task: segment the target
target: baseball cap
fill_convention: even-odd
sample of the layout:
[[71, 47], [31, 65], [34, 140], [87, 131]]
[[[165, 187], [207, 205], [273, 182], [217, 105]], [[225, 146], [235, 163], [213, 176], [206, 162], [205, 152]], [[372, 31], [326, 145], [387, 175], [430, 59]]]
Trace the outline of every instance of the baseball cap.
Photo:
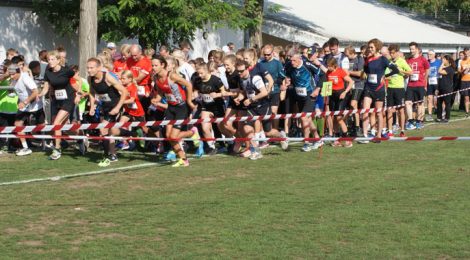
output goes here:
[[108, 43], [107, 44], [107, 48], [113, 49], [116, 48], [116, 44], [114, 42], [110, 42]]
[[317, 51], [317, 47], [316, 45], [312, 45], [312, 46], [308, 48], [308, 52], [307, 53], [308, 55], [312, 55], [316, 53]]

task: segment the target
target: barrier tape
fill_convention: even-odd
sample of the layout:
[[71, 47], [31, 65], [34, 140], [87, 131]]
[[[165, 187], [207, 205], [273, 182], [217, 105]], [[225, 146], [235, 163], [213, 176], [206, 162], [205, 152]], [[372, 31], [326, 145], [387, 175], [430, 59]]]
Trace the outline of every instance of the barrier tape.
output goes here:
[[[16, 126], [0, 127], [0, 134], [41, 132], [58, 131], [96, 130], [97, 129], [124, 128], [128, 128], [141, 127], [145, 126], [149, 127], [154, 126], [179, 125], [191, 125], [205, 123], [239, 122], [250, 122], [260, 120], [272, 120], [296, 118], [311, 117], [321, 117], [342, 115], [344, 116], [354, 114], [375, 113], [403, 107], [406, 105], [401, 105], [379, 109], [361, 109], [333, 111], [287, 114], [274, 114], [263, 116], [250, 116], [222, 118], [189, 119], [181, 120], [166, 120], [158, 121], [134, 122], [118, 123], [120, 122], [108, 123], [80, 124], [48, 125], [22, 126]], [[452, 95], [461, 91], [470, 90], [470, 88], [460, 90], [437, 96], [437, 98]], [[416, 101], [414, 104], [424, 102], [422, 101]]]
[[[339, 137], [317, 138], [280, 138], [282, 137], [276, 138], [202, 138], [196, 139], [202, 141], [220, 141], [227, 142], [232, 141], [236, 142], [255, 141], [278, 142], [282, 141], [305, 142], [309, 142], [324, 141], [329, 142], [340, 141], [470, 141], [470, 137], [465, 137], [442, 136], [438, 137]], [[68, 140], [83, 140], [87, 139], [92, 140], [127, 140], [142, 141], [140, 140], [149, 141], [195, 141], [191, 138], [173, 139], [168, 138], [146, 137], [133, 137], [111, 136], [90, 136], [68, 135], [57, 136], [51, 135], [29, 135], [7, 134], [0, 134], [0, 138], [10, 138], [15, 139], [19, 138], [32, 139], [54, 139], [58, 138]]]

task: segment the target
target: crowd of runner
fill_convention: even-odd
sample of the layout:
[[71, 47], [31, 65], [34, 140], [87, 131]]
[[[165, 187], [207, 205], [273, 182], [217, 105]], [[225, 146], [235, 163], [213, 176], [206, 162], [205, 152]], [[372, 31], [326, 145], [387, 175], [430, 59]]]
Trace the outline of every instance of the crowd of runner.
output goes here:
[[[16, 50], [10, 48], [0, 70], [0, 126], [15, 126], [48, 124], [126, 122], [216, 118], [238, 116], [260, 116], [264, 115], [376, 108], [381, 112], [321, 117], [306, 116], [297, 119], [259, 120], [252, 122], [239, 122], [227, 121], [194, 125], [171, 124], [160, 127], [113, 128], [96, 131], [72, 131], [75, 135], [141, 137], [166, 137], [168, 141], [141, 141], [105, 139], [98, 144], [103, 146], [104, 156], [99, 165], [105, 167], [118, 160], [116, 150], [137, 148], [162, 154], [168, 161], [175, 161], [174, 167], [189, 166], [186, 151], [192, 150], [198, 158], [205, 154], [212, 155], [222, 152], [255, 160], [262, 158], [262, 150], [270, 145], [256, 140], [268, 137], [282, 138], [291, 137], [381, 137], [406, 136], [406, 131], [424, 128], [424, 121], [448, 122], [455, 95], [434, 97], [470, 87], [470, 51], [466, 49], [460, 53], [457, 61], [450, 55], [436, 53], [430, 49], [424, 56], [418, 43], [409, 43], [409, 56], [405, 58], [399, 45], [384, 46], [380, 40], [372, 39], [358, 51], [352, 46], [346, 46], [341, 53], [339, 39], [331, 38], [322, 46], [315, 44], [309, 47], [292, 44], [284, 47], [267, 44], [260, 48], [238, 49], [231, 43], [221, 49], [211, 51], [207, 57], [189, 58], [190, 45], [186, 42], [171, 50], [165, 46], [160, 46], [157, 55], [153, 49], [142, 49], [138, 44], [117, 46], [112, 42], [96, 56], [88, 59], [86, 68], [68, 64], [65, 48], [39, 52], [39, 60], [27, 62]], [[32, 140], [22, 139], [1, 140], [3, 146], [21, 156], [31, 154]], [[39, 145], [51, 149], [50, 160], [57, 160], [68, 145], [67, 141], [56, 138], [50, 143], [43, 139]], [[326, 144], [322, 141], [305, 141], [301, 149], [305, 152], [318, 149]], [[256, 139], [244, 142], [224, 142], [206, 141], [218, 137]], [[84, 155], [89, 145], [88, 140], [79, 140], [76, 144], [79, 151]], [[469, 90], [460, 92], [464, 97], [466, 117], [470, 109]], [[332, 147], [353, 147], [352, 141], [330, 142]], [[290, 146], [287, 140], [281, 139], [280, 145], [284, 151]], [[80, 77], [80, 70], [87, 70], [87, 78]], [[54, 131], [53, 135], [61, 136], [63, 131]], [[191, 142], [182, 142], [183, 138], [192, 138]]]

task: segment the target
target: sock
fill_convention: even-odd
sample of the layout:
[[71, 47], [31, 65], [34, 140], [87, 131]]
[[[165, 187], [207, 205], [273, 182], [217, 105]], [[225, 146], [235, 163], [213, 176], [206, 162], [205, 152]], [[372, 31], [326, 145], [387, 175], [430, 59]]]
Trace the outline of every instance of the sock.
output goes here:
[[[255, 133], [254, 138], [256, 139], [261, 138], [261, 133]], [[255, 141], [256, 145], [259, 145], [259, 141]]]
[[24, 148], [28, 148], [28, 145], [26, 140], [25, 140], [21, 142], [23, 147]]

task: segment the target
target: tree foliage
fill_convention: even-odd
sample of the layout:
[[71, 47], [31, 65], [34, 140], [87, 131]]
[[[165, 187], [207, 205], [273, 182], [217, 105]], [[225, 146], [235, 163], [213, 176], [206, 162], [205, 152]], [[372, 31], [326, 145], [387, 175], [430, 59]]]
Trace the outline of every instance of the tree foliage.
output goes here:
[[[259, 6], [260, 0], [228, 0], [224, 1], [218, 0], [98, 0], [98, 37], [108, 41], [117, 41], [127, 38], [137, 38], [145, 46], [151, 46], [155, 44], [169, 44], [193, 38], [196, 30], [208, 26], [219, 27], [224, 25], [234, 29], [246, 29], [255, 28], [261, 23], [262, 19], [259, 15]], [[33, 0], [33, 7], [36, 12], [47, 19], [54, 27], [59, 34], [64, 35], [76, 34], [79, 23], [79, 15], [80, 1], [65, 0]], [[275, 11], [276, 5], [268, 10]]]

